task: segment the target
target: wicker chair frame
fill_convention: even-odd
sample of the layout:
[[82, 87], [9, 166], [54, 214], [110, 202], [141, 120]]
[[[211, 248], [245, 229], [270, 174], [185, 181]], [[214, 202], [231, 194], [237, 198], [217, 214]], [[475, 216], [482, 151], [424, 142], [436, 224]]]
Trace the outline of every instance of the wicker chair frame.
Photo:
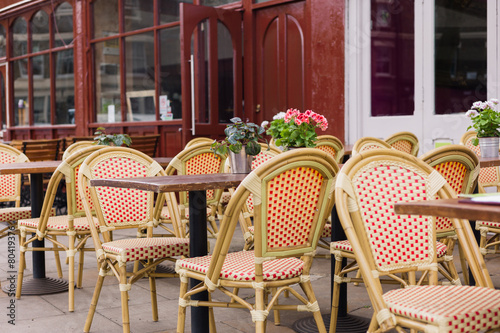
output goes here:
[[[21, 296], [24, 272], [26, 267], [25, 260], [25, 252], [34, 250], [30, 245], [33, 241], [45, 239], [51, 243], [53, 247], [36, 248], [37, 251], [53, 251], [56, 256], [56, 263], [58, 267], [58, 276], [63, 277], [59, 261], [59, 251], [66, 251], [69, 265], [69, 279], [68, 308], [70, 312], [74, 311], [75, 263], [75, 255], [79, 254], [79, 262], [76, 283], [77, 288], [81, 288], [84, 262], [84, 251], [93, 251], [93, 249], [84, 247], [90, 235], [82, 204], [77, 192], [76, 180], [80, 166], [85, 158], [103, 146], [93, 146], [79, 150], [65, 159], [52, 175], [48, 184], [39, 218], [24, 219], [18, 221], [18, 228], [20, 232], [20, 256], [16, 295], [19, 300]], [[53, 205], [59, 185], [64, 177], [66, 183], [67, 205], [67, 215], [53, 216]], [[68, 236], [68, 243], [65, 244], [57, 239], [58, 236]], [[35, 234], [31, 237], [27, 237], [28, 234]]]
[[315, 148], [326, 151], [332, 155], [338, 164], [342, 162], [344, 155], [344, 147], [341, 141], [337, 137], [330, 135], [322, 135], [317, 137], [316, 144]]
[[[79, 172], [78, 183], [79, 192], [90, 227], [98, 261], [99, 274], [84, 328], [84, 332], [89, 332], [105, 277], [109, 275], [115, 276], [119, 283], [121, 295], [122, 318], [123, 332], [130, 332], [130, 326], [128, 302], [131, 285], [145, 276], [149, 276], [153, 318], [154, 322], [158, 320], [158, 315], [155, 277], [175, 277], [174, 273], [155, 273], [157, 265], [167, 260], [175, 262], [175, 257], [188, 255], [189, 249], [189, 239], [170, 237], [153, 238], [153, 229], [160, 216], [165, 199], [169, 207], [175, 203], [175, 193], [159, 193], [155, 202], [155, 193], [125, 188], [93, 187], [88, 186], [91, 179], [105, 178], [159, 176], [167, 175], [160, 165], [149, 156], [139, 151], [124, 147], [105, 147], [93, 153], [84, 161]], [[130, 228], [147, 228], [147, 238], [140, 238], [112, 241], [110, 231]], [[144, 268], [132, 273], [126, 272], [126, 263], [140, 261]], [[99, 228], [93, 223], [91, 205], [94, 205]]]
[[391, 149], [392, 147], [386, 142], [380, 139], [373, 137], [364, 137], [359, 139], [354, 143], [351, 156], [354, 156], [360, 153], [374, 149]]
[[[198, 301], [196, 306], [243, 308], [250, 310], [254, 322], [256, 332], [265, 332], [267, 314], [272, 310], [302, 310], [312, 312], [320, 332], [326, 332], [317, 302], [308, 277], [317, 243], [327, 217], [330, 213], [334, 203], [332, 189], [334, 179], [339, 169], [336, 163], [330, 155], [320, 150], [304, 148], [280, 154], [251, 172], [236, 190], [229, 203], [224, 215], [219, 236], [212, 255], [208, 256], [181, 260], [176, 263], [176, 270], [181, 278], [180, 295], [177, 332], [183, 332], [187, 306], [192, 305], [191, 296], [203, 291], [213, 292], [217, 289], [231, 299], [227, 301]], [[251, 192], [254, 196], [254, 222], [255, 226], [254, 251], [228, 252], [241, 209], [245, 204]], [[255, 301], [254, 305], [232, 292], [231, 288], [242, 288], [253, 289], [255, 293]], [[278, 296], [287, 290], [299, 300], [300, 305], [282, 305], [278, 303]], [[285, 177], [290, 177], [289, 184], [297, 184], [301, 178], [309, 180], [303, 186], [298, 186], [298, 190], [292, 190], [280, 181]], [[208, 267], [204, 273], [196, 269], [189, 269], [190, 262], [205, 263]], [[235, 265], [234, 274], [245, 274], [243, 279], [234, 278], [233, 274], [226, 275], [228, 267], [224, 264]], [[295, 274], [287, 274], [295, 262], [303, 268]], [[188, 278], [197, 279], [201, 283], [188, 290]], [[301, 295], [290, 286], [299, 283], [306, 296]], [[295, 232], [287, 232], [291, 228], [301, 229], [301, 236], [295, 237]], [[279, 213], [284, 211], [294, 212], [294, 219]], [[267, 299], [267, 293], [274, 288], [272, 299]], [[273, 205], [273, 200], [279, 200], [279, 209]], [[307, 214], [303, 214], [308, 207], [312, 209]], [[215, 329], [211, 320], [211, 330]]]
[[[425, 199], [434, 200], [437, 196], [444, 199], [454, 197], [454, 191], [442, 176], [430, 166], [421, 160], [404, 153], [392, 149], [381, 151], [369, 151], [352, 157], [343, 167], [337, 179], [335, 193], [336, 206], [341, 223], [352, 246], [368, 293], [373, 307], [374, 313], [368, 332], [385, 331], [395, 327], [401, 333], [405, 327], [418, 331], [433, 332], [450, 331], [456, 315], [465, 325], [482, 323], [486, 326], [475, 326], [488, 329], [488, 316], [482, 321], [482, 314], [490, 310], [494, 313], [500, 312], [500, 291], [496, 291], [486, 268], [468, 221], [457, 219], [451, 219], [478, 287], [460, 286], [437, 286], [436, 231], [433, 218], [422, 216], [407, 217], [393, 214], [392, 207], [393, 202]], [[384, 294], [380, 279], [384, 276], [390, 276], [409, 288], [395, 289]], [[335, 332], [339, 287], [339, 283], [334, 283], [330, 332]], [[372, 214], [366, 214], [367, 210], [374, 207], [369, 201], [375, 202], [379, 196], [384, 196], [389, 202]], [[426, 314], [422, 315], [420, 308], [408, 308], [409, 304], [420, 304], [419, 302], [433, 302], [426, 310]], [[435, 304], [446, 298], [446, 308], [454, 310], [450, 318], [449, 313], [442, 314], [444, 308]], [[388, 230], [381, 232], [375, 219], [382, 221]], [[482, 298], [487, 295], [492, 295], [493, 301], [488, 305]], [[447, 318], [432, 321], [437, 311]], [[399, 295], [400, 305], [394, 306], [394, 295]], [[367, 191], [377, 191], [376, 198], [372, 195], [364, 196]], [[409, 279], [405, 280], [398, 277], [400, 273], [406, 273]], [[465, 296], [470, 290], [470, 295], [479, 295], [476, 302], [472, 301], [473, 296]], [[395, 229], [404, 227], [405, 232], [394, 233]], [[445, 295], [437, 301], [433, 298], [440, 294]], [[396, 174], [401, 175], [399, 182], [395, 182]], [[417, 282], [417, 272], [421, 272], [422, 276]], [[420, 285], [424, 280], [432, 286]], [[482, 311], [480, 315], [474, 314], [475, 310]], [[392, 176], [384, 178], [383, 172]], [[391, 186], [383, 188], [391, 180]], [[394, 249], [394, 253], [388, 256], [389, 251]], [[418, 243], [414, 237], [420, 237]]]

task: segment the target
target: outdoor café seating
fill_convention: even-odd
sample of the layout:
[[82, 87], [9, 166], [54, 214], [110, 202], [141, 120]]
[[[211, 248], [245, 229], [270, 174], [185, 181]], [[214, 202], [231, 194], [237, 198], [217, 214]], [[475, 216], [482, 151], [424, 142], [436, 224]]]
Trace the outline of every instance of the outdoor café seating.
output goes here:
[[[319, 330], [324, 332], [325, 328], [318, 304], [311, 286], [310, 270], [317, 243], [327, 218], [333, 206], [333, 190], [334, 180], [339, 168], [331, 156], [319, 150], [305, 148], [280, 154], [255, 169], [245, 178], [232, 196], [224, 215], [219, 235], [212, 255], [178, 260], [175, 266], [181, 281], [177, 332], [184, 332], [185, 325], [186, 308], [193, 305], [211, 307], [248, 309], [254, 322], [256, 332], [265, 332], [267, 317], [271, 311], [282, 310], [307, 311], [312, 313]], [[253, 251], [228, 252], [242, 208], [251, 193], [253, 197], [255, 234]], [[219, 295], [211, 297], [209, 301], [192, 303], [192, 297], [205, 290], [212, 294], [217, 290], [229, 297], [227, 301], [220, 300]], [[298, 299], [298, 305], [281, 305], [278, 301], [279, 296], [287, 290]], [[255, 304], [250, 300], [238, 296], [237, 291], [242, 288], [251, 289], [255, 294]], [[189, 290], [187, 277], [201, 282]], [[298, 283], [305, 294], [305, 298], [290, 286]], [[211, 330], [215, 329], [213, 319], [210, 324]], [[272, 297], [268, 299], [267, 293], [272, 293]]]
[[[144, 191], [127, 188], [89, 187], [89, 182], [94, 179], [109, 178], [152, 177], [166, 174], [162, 167], [150, 157], [134, 149], [122, 147], [106, 147], [95, 152], [88, 157], [81, 166], [78, 179], [79, 194], [83, 201], [83, 205], [90, 228], [98, 261], [99, 274], [85, 324], [84, 331], [89, 333], [105, 277], [113, 276], [118, 280], [121, 297], [121, 304], [123, 332], [130, 332], [129, 299], [129, 291], [132, 285], [145, 276], [149, 277], [153, 320], [158, 321], [156, 282], [156, 276], [176, 276], [171, 273], [155, 273], [156, 267], [166, 260], [175, 261], [175, 257], [189, 255], [189, 239], [173, 237], [153, 237], [154, 221], [159, 219], [161, 210], [167, 196], [167, 203], [175, 204], [175, 198], [173, 193], [159, 194], [155, 201], [153, 192]], [[147, 238], [128, 238], [116, 240], [111, 240], [110, 231], [145, 228], [147, 232]], [[132, 273], [127, 273], [126, 263], [140, 261], [144, 268]], [[93, 223], [92, 212], [94, 207], [98, 222], [99, 228]], [[176, 209], [171, 204], [171, 209]]]
[[419, 144], [417, 136], [410, 132], [404, 131], [395, 133], [384, 139], [384, 141], [388, 143], [392, 147], [397, 150], [413, 155], [413, 156], [417, 156], [419, 151]]
[[386, 142], [380, 139], [373, 137], [362, 137], [355, 142], [352, 149], [352, 156], [354, 156], [359, 153], [374, 149], [391, 149], [392, 147]]
[[[396, 328], [400, 331], [404, 328], [425, 332], [464, 331], [484, 331], [500, 327], [498, 316], [500, 312], [500, 291], [485, 286], [492, 286], [490, 276], [481, 268], [484, 264], [481, 257], [476, 256], [477, 251], [466, 241], [462, 245], [470, 260], [469, 265], [475, 273], [477, 287], [438, 285], [437, 266], [436, 230], [432, 217], [400, 215], [393, 214], [393, 206], [395, 202], [414, 200], [434, 200], [437, 194], [441, 199], [454, 197], [453, 190], [440, 173], [422, 161], [393, 149], [381, 152], [374, 150], [353, 156], [343, 167], [337, 178], [335, 193], [336, 205], [340, 220], [354, 252], [374, 311], [369, 330]], [[330, 332], [335, 332], [339, 287], [338, 283], [334, 283]], [[380, 280], [385, 277], [395, 279], [405, 287], [383, 292]], [[464, 237], [468, 221], [453, 219], [453, 226], [460, 231], [459, 237]], [[397, 276], [404, 272], [408, 278], [404, 279]]]

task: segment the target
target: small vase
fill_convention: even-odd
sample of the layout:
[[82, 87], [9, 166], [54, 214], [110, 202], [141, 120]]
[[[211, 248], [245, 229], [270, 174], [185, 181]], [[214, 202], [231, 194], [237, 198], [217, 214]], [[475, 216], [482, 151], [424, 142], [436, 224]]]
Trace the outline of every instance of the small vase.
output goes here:
[[251, 167], [253, 159], [253, 156], [245, 154], [245, 149], [243, 148], [240, 153], [236, 154], [234, 152], [230, 151], [229, 152], [230, 161], [231, 165], [231, 173], [244, 173], [248, 174], [252, 171]]
[[479, 142], [481, 153], [481, 157], [490, 158], [499, 157], [499, 146], [500, 138], [498, 137], [479, 137]]

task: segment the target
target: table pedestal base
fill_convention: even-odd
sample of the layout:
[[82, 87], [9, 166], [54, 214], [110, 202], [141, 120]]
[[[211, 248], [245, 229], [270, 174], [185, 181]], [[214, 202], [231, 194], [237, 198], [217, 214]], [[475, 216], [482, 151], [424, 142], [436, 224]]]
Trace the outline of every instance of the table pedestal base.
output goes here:
[[[336, 332], [339, 333], [365, 333], [369, 326], [370, 322], [370, 318], [361, 317], [347, 314], [346, 316], [338, 317], [337, 323], [337, 327]], [[311, 333], [318, 332], [317, 326], [314, 317], [306, 317], [308, 318], [303, 318], [293, 323], [292, 328], [294, 331], [302, 333]], [[329, 330], [330, 320], [330, 314], [322, 315], [327, 331]]]
[[[22, 290], [21, 295], [41, 295], [52, 294], [56, 293], [67, 292], [69, 284], [67, 280], [56, 278], [44, 278], [35, 278], [23, 280]], [[15, 293], [15, 288], [11, 289], [10, 285], [2, 286], [2, 290], [7, 293]]]

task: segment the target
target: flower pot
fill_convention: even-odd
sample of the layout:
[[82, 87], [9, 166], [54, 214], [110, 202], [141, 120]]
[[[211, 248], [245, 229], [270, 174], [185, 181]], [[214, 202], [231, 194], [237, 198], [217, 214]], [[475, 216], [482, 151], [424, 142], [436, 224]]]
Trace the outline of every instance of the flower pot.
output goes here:
[[235, 152], [229, 151], [230, 162], [231, 164], [231, 173], [249, 173], [252, 171], [251, 167], [253, 159], [253, 156], [245, 154], [245, 149], [243, 148], [238, 155], [234, 153]]
[[484, 157], [498, 157], [499, 155], [499, 144], [500, 138], [498, 137], [479, 137], [479, 143], [481, 151], [481, 156]]

